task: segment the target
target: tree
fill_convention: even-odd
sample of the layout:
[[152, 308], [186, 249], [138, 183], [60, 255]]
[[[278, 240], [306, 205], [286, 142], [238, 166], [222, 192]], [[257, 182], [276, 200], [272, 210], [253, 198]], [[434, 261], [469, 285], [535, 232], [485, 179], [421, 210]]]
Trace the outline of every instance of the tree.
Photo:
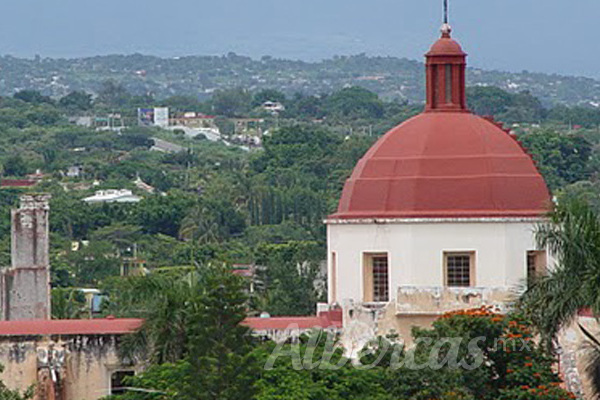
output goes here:
[[108, 107], [119, 108], [125, 107], [131, 100], [131, 95], [125, 88], [125, 87], [118, 83], [113, 80], [108, 80], [103, 82], [102, 86], [98, 94], [97, 102], [104, 105]]
[[248, 328], [241, 324], [246, 316], [247, 298], [244, 293], [245, 283], [224, 266], [211, 266], [203, 273], [200, 284], [204, 291], [198, 307], [193, 309], [190, 316], [189, 332], [190, 338], [189, 359], [193, 380], [184, 391], [190, 398], [204, 400], [234, 400], [253, 397], [255, 376], [259, 370], [252, 352], [253, 344]]
[[196, 112], [200, 112], [204, 110], [205, 106], [197, 98], [189, 96], [176, 95], [167, 98], [162, 101], [161, 105], [170, 109], [174, 111], [183, 112], [187, 112], [191, 111]]
[[160, 233], [172, 236], [177, 237], [180, 230], [182, 222], [188, 211], [194, 204], [193, 198], [180, 192], [175, 191], [166, 196], [155, 196], [147, 197], [138, 204], [133, 213], [133, 221], [138, 225], [143, 227], [144, 231], [151, 234]]
[[296, 93], [291, 101], [291, 105], [286, 108], [286, 115], [289, 115], [300, 118], [321, 118], [325, 115], [324, 102], [327, 96], [305, 96], [299, 93]]
[[467, 88], [467, 96], [469, 108], [475, 113], [479, 115], [494, 116], [498, 116], [506, 112], [508, 108], [512, 105], [512, 95], [509, 93], [495, 86], [476, 86]]
[[145, 322], [142, 328], [138, 333], [127, 338], [124, 343], [123, 353], [131, 358], [147, 360], [153, 364], [174, 363], [184, 358], [187, 353], [188, 343], [187, 325], [191, 301], [195, 300], [199, 289], [197, 285], [197, 272], [192, 270], [177, 270], [172, 273], [158, 273], [140, 277], [130, 277], [123, 279], [114, 279], [107, 281], [104, 287], [109, 296], [108, 313], [122, 317], [144, 318]]
[[112, 244], [108, 242], [98, 241], [93, 241], [88, 244], [83, 246], [77, 251], [68, 252], [65, 258], [66, 263], [69, 265], [70, 271], [77, 286], [94, 286], [102, 282], [103, 280], [113, 276], [119, 276], [121, 268], [121, 260], [117, 257], [116, 250]]
[[384, 106], [377, 94], [360, 87], [345, 88], [334, 93], [326, 99], [325, 104], [326, 109], [331, 113], [340, 117], [359, 118], [381, 118], [384, 113]]
[[79, 289], [65, 288], [53, 288], [51, 294], [52, 299], [51, 303], [52, 311], [51, 309], [52, 319], [77, 319], [89, 317], [86, 313], [88, 311], [84, 294]]
[[[177, 399], [236, 400], [242, 398], [252, 398], [254, 390], [253, 383], [259, 373], [253, 353], [253, 341], [247, 328], [241, 324], [246, 314], [247, 298], [244, 292], [245, 282], [224, 265], [207, 265], [165, 275], [160, 274], [128, 279], [114, 288], [112, 302], [121, 309], [121, 315], [144, 316], [145, 322], [140, 332], [128, 339], [142, 344], [151, 351], [150, 358], [154, 365], [148, 371], [130, 382], [133, 386], [160, 391]], [[147, 398], [147, 394], [129, 393], [123, 397], [129, 399]]]
[[68, 94], [59, 100], [59, 105], [64, 108], [71, 111], [87, 111], [91, 109], [93, 105], [92, 102], [92, 95], [82, 91], [73, 91]]
[[242, 234], [245, 228], [245, 218], [230, 202], [223, 200], [218, 200], [213, 198], [201, 201], [189, 210], [182, 222], [180, 232], [180, 237], [191, 242], [203, 244], [221, 242], [234, 236], [238, 236]]
[[239, 88], [229, 89], [216, 91], [211, 100], [213, 109], [216, 114], [229, 117], [241, 117], [247, 114], [250, 110], [252, 102], [252, 96], [249, 91]]
[[5, 176], [23, 177], [28, 171], [28, 168], [26, 162], [20, 154], [13, 154], [4, 160], [3, 167], [3, 171]]
[[563, 199], [551, 214], [548, 222], [540, 225], [537, 230], [536, 237], [540, 248], [548, 248], [556, 259], [556, 266], [544, 276], [538, 277], [534, 283], [521, 297], [519, 305], [534, 322], [548, 346], [551, 346], [559, 331], [572, 322], [581, 309], [590, 308], [596, 315], [600, 315], [600, 264], [600, 222], [597, 215], [588, 204], [576, 199]]
[[42, 95], [39, 91], [31, 90], [23, 90], [14, 94], [14, 98], [24, 101], [24, 102], [38, 105], [44, 103], [50, 104], [54, 104], [54, 101], [50, 97]]
[[317, 303], [322, 297], [324, 290], [323, 278], [320, 274], [320, 263], [323, 258], [323, 251], [316, 242], [291, 242], [284, 244], [263, 244], [258, 249], [257, 264], [263, 266], [259, 278], [262, 284], [261, 297], [258, 301], [259, 311], [266, 311], [275, 316], [300, 315], [311, 315], [315, 313]]
[[467, 88], [467, 95], [469, 106], [476, 114], [493, 116], [499, 120], [508, 123], [539, 123], [545, 118], [546, 112], [540, 100], [527, 91], [522, 92], [515, 94], [507, 92], [497, 87], [491, 86], [484, 87], [479, 86]]
[[519, 138], [538, 163], [541, 172], [552, 189], [556, 189], [568, 184], [587, 179], [590, 173], [588, 165], [592, 151], [591, 145], [583, 136], [576, 135], [562, 134], [552, 130], [539, 130], [523, 135]]
[[[301, 337], [298, 342], [275, 347], [272, 343], [265, 344], [261, 351], [268, 357], [273, 368], [265, 370], [257, 383], [258, 390], [257, 399], [264, 400], [287, 399], [405, 399], [424, 400], [429, 399], [452, 400], [534, 400], [540, 398], [555, 400], [573, 398], [573, 394], [562, 389], [559, 377], [553, 370], [555, 360], [536, 343], [529, 322], [518, 314], [500, 315], [487, 307], [444, 314], [428, 329], [414, 329], [415, 348], [406, 349], [392, 337], [375, 339], [358, 354], [362, 368], [344, 357], [335, 337], [329, 337], [318, 331]], [[298, 364], [302, 368], [293, 368]]]
[[[256, 400], [276, 400], [287, 399], [310, 400], [314, 399], [343, 400], [388, 400], [397, 399], [389, 392], [389, 387], [384, 368], [364, 369], [354, 368], [351, 361], [343, 356], [343, 349], [335, 337], [330, 338], [322, 331], [316, 330], [300, 337], [297, 341], [283, 345], [279, 350], [273, 342], [267, 342], [256, 352], [261, 361], [260, 364], [266, 365], [270, 357], [278, 352], [283, 355], [277, 357], [272, 367], [263, 371], [256, 383], [257, 391]], [[295, 368], [295, 363], [289, 354], [294, 354], [318, 364], [318, 368]], [[331, 361], [325, 361], [329, 356]]]

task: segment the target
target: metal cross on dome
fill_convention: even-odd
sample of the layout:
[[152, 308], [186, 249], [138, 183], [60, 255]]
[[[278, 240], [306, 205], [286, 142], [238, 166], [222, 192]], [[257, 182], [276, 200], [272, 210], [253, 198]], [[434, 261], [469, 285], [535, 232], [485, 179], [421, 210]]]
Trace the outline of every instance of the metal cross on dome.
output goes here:
[[444, 0], [444, 20], [444, 24], [448, 24], [449, 22], [449, 11], [448, 0]]

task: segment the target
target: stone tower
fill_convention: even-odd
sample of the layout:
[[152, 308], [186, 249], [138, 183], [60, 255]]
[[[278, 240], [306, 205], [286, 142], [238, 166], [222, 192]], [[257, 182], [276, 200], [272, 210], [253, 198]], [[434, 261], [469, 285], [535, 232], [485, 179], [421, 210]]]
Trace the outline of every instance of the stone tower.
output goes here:
[[50, 195], [45, 194], [27, 194], [20, 197], [20, 207], [11, 211], [11, 252], [12, 266], [0, 273], [0, 320], [17, 320], [50, 319], [50, 277], [49, 254], [49, 224], [48, 220]]

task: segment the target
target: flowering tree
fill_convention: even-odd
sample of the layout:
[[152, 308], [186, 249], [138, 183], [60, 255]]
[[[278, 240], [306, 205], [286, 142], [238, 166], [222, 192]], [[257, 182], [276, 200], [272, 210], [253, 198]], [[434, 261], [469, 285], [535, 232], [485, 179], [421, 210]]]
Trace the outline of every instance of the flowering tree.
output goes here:
[[[501, 400], [566, 399], [577, 397], [562, 388], [562, 382], [553, 369], [555, 361], [534, 339], [531, 324], [518, 314], [501, 315], [490, 307], [448, 313], [433, 324], [433, 328], [429, 330], [418, 329], [414, 331], [415, 340], [419, 343], [416, 352], [421, 360], [428, 356], [431, 368], [432, 355], [438, 358], [432, 361], [451, 360], [450, 352], [454, 351], [460, 361], [466, 361], [456, 370], [449, 364], [442, 367], [439, 372], [453, 375], [457, 384], [477, 399]], [[439, 342], [448, 338], [461, 339], [457, 348], [453, 350], [451, 346], [440, 347]], [[456, 399], [456, 391], [449, 391], [430, 398], [443, 399]], [[473, 344], [477, 344], [478, 351], [473, 352]]]

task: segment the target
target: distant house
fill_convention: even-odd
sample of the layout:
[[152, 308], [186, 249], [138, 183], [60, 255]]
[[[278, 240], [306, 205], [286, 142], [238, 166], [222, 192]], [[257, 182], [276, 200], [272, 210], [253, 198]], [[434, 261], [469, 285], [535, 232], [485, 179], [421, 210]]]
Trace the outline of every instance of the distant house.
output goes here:
[[95, 195], [82, 199], [87, 203], [136, 203], [142, 200], [140, 197], [133, 194], [131, 190], [123, 189], [119, 190], [113, 189], [105, 190], [96, 191]]
[[266, 111], [274, 113], [278, 113], [284, 111], [285, 111], [285, 106], [279, 102], [268, 101], [264, 103], [263, 102], [262, 108]]
[[216, 116], [206, 115], [201, 113], [191, 112], [184, 112], [186, 113], [177, 114], [169, 120], [169, 126], [183, 126], [193, 128], [216, 128], [215, 120]]
[[37, 169], [35, 173], [31, 174], [29, 174], [26, 176], [28, 180], [40, 181], [47, 177], [48, 175], [43, 173], [40, 169]]
[[254, 293], [255, 289], [256, 269], [255, 265], [239, 264], [233, 264], [233, 273], [238, 276], [242, 277], [246, 279], [248, 283], [247, 289], [249, 293]]
[[80, 177], [83, 173], [83, 167], [78, 165], [76, 165], [68, 168], [66, 175], [68, 177], [75, 178]]
[[84, 127], [92, 127], [93, 125], [93, 117], [89, 116], [78, 116], [74, 117], [69, 117], [69, 122], [70, 124]]
[[138, 189], [143, 190], [148, 193], [153, 193], [155, 192], [155, 188], [152, 186], [146, 183], [138, 176], [134, 182], [134, 183]]

